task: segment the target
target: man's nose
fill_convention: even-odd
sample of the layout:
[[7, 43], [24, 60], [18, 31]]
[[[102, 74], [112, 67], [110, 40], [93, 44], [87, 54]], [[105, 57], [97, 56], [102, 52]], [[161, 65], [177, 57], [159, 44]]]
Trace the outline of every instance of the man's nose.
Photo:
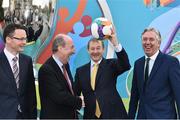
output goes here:
[[95, 54], [97, 51], [98, 53], [98, 49], [94, 49]]
[[22, 40], [22, 42], [25, 46], [27, 42], [26, 41], [26, 40]]
[[146, 42], [146, 44], [149, 44], [150, 42], [149, 38]]

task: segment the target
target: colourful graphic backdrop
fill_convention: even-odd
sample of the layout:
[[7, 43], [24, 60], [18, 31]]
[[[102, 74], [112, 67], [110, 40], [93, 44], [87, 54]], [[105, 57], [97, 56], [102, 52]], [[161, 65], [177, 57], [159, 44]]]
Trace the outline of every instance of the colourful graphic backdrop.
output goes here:
[[[72, 56], [70, 62], [73, 75], [75, 74], [76, 68], [88, 62], [89, 61], [89, 57], [87, 52], [86, 45], [91, 36], [90, 30], [90, 26], [93, 20], [98, 17], [105, 16], [113, 22], [116, 28], [118, 38], [120, 42], [126, 50], [128, 54], [132, 68], [131, 70], [118, 77], [117, 87], [120, 94], [124, 99], [125, 105], [129, 97], [129, 93], [131, 86], [132, 72], [134, 61], [140, 57], [144, 55], [141, 45], [141, 32], [147, 27], [153, 27], [157, 28], [161, 32], [163, 40], [161, 46], [161, 50], [165, 53], [175, 56], [180, 60], [180, 0], [122, 0], [61, 0], [57, 0], [54, 13], [53, 23], [50, 29], [50, 33], [44, 42], [40, 40], [31, 46], [27, 46], [25, 53], [30, 55], [33, 57], [35, 66], [43, 63], [51, 54], [51, 47], [53, 38], [59, 33], [64, 33], [69, 35], [73, 38], [75, 45], [76, 50], [76, 54]], [[109, 58], [109, 56], [113, 57], [114, 55], [107, 41], [105, 42], [107, 49], [103, 57]], [[2, 45], [2, 41], [0, 35], [0, 45]], [[35, 67], [35, 70], [38, 71], [38, 68]], [[31, 49], [32, 51], [28, 50]]]

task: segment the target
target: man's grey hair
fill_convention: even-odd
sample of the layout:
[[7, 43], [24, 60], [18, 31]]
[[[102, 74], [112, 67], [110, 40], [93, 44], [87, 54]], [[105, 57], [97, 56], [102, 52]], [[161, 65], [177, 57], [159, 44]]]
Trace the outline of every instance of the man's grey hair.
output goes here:
[[66, 35], [62, 34], [58, 34], [55, 38], [52, 46], [52, 52], [54, 53], [58, 51], [58, 47], [60, 46], [64, 47], [66, 45], [65, 38]]
[[161, 43], [161, 35], [159, 31], [157, 29], [153, 28], [146, 28], [142, 33], [142, 37], [144, 33], [151, 31], [155, 33], [156, 35], [157, 40]]

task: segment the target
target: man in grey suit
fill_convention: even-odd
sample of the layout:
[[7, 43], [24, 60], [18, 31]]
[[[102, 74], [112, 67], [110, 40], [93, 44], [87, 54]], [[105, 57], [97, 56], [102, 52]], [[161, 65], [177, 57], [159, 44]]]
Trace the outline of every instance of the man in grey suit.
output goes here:
[[[137, 118], [140, 119], [176, 119], [178, 114], [179, 116], [180, 114], [180, 96], [179, 92], [180, 88], [180, 65], [178, 59], [174, 57], [167, 55], [163, 53], [159, 50], [161, 41], [161, 37], [160, 32], [153, 28], [146, 28], [142, 34], [142, 44], [145, 54], [146, 55], [142, 57], [135, 62], [134, 69], [132, 85], [130, 102], [129, 107], [129, 117], [132, 119], [136, 118], [136, 111], [137, 113]], [[177, 110], [176, 108], [175, 106], [177, 106]]]
[[36, 118], [37, 111], [36, 108], [36, 98], [35, 85], [35, 81], [33, 73], [33, 69], [32, 60], [29, 56], [22, 54], [23, 48], [25, 46], [27, 38], [26, 29], [25, 27], [17, 24], [10, 24], [5, 27], [3, 35], [5, 46], [4, 50], [0, 53], [0, 119], [13, 119]]

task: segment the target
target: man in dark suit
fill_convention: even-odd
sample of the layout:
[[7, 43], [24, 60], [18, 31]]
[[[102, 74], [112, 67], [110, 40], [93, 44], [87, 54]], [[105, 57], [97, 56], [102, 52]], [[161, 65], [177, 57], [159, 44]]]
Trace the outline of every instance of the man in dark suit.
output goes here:
[[136, 118], [136, 111], [137, 113], [137, 118], [140, 119], [176, 119], [178, 114], [179, 116], [180, 114], [180, 96], [179, 92], [180, 88], [180, 65], [178, 59], [174, 57], [167, 55], [163, 53], [159, 50], [161, 41], [161, 37], [160, 32], [153, 28], [149, 28], [144, 30], [142, 34], [142, 44], [145, 54], [146, 55], [142, 57], [135, 62], [134, 69], [132, 85], [130, 102], [129, 107], [129, 117], [133, 119]]
[[94, 38], [91, 39], [88, 43], [88, 51], [91, 58], [90, 62], [78, 68], [77, 68], [75, 76], [75, 88], [74, 88], [77, 95], [83, 94], [85, 103], [84, 114], [84, 118], [87, 119], [94, 119], [98, 118], [103, 119], [120, 119], [127, 118], [127, 113], [121, 98], [116, 88], [117, 78], [119, 75], [130, 69], [130, 65], [129, 62], [128, 57], [125, 51], [119, 43], [115, 36], [114, 32], [113, 34], [110, 38], [110, 41], [114, 47], [116, 52], [117, 58], [111, 59], [107, 59], [103, 58], [104, 48], [104, 46], [103, 41], [98, 40]]
[[21, 52], [23, 51], [23, 47], [25, 46], [27, 38], [26, 32], [26, 28], [23, 26], [15, 24], [8, 24], [4, 30], [3, 36], [5, 44], [5, 48], [4, 49], [0, 54], [0, 119], [4, 119], [9, 118], [13, 119], [20, 118], [18, 119], [27, 118], [36, 118], [37, 111], [36, 108], [36, 98], [35, 85], [35, 81], [33, 73], [32, 59], [30, 57], [20, 53]]
[[39, 71], [39, 76], [38, 74], [39, 80], [39, 89], [41, 101], [41, 115], [40, 113], [41, 118], [52, 119], [54, 118], [59, 119], [70, 119], [77, 118], [76, 114], [76, 110], [81, 108], [82, 105], [83, 107], [83, 97], [79, 96], [74, 96], [74, 92], [72, 88], [73, 86], [72, 81], [72, 77], [69, 66], [68, 62], [69, 58], [74, 52], [75, 51], [72, 38], [68, 36], [63, 34], [60, 34], [55, 37], [52, 48], [53, 55], [43, 64]]

